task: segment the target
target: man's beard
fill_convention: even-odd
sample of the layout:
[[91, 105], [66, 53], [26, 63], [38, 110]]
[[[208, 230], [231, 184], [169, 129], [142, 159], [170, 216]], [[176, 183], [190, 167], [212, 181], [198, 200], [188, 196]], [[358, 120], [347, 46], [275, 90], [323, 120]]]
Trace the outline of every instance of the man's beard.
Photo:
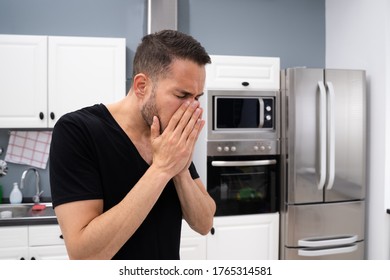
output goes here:
[[141, 113], [144, 120], [149, 126], [151, 126], [153, 122], [153, 117], [155, 116], [159, 117], [158, 112], [156, 105], [156, 95], [154, 90], [153, 90], [149, 99], [143, 106], [141, 110]]

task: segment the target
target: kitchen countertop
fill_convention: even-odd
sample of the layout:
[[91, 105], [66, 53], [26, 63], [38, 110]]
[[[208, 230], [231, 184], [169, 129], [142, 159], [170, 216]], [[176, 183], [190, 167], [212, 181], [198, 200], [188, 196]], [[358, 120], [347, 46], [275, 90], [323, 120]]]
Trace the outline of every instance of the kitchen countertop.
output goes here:
[[58, 224], [56, 217], [49, 217], [51, 218], [40, 219], [36, 219], [32, 218], [28, 219], [22, 219], [18, 218], [10, 219], [0, 219], [0, 227], [9, 226], [14, 226], [33, 225], [43, 225], [54, 224]]
[[46, 206], [45, 209], [36, 211], [32, 210], [33, 204], [24, 204], [0, 204], [0, 213], [9, 212], [13, 212], [12, 217], [0, 216], [0, 227], [7, 226], [37, 225], [58, 224], [58, 222], [53, 208], [51, 203], [40, 203]]

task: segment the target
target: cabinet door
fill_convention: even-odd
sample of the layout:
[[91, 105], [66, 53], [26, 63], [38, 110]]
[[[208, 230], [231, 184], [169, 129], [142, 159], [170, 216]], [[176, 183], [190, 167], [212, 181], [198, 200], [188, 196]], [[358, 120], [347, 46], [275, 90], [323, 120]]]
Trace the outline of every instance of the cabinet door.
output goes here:
[[280, 59], [276, 57], [262, 57], [240, 56], [227, 56], [213, 55], [211, 57], [212, 63], [206, 66], [206, 89], [213, 89], [238, 90], [279, 90], [280, 86]]
[[69, 259], [67, 254], [66, 247], [63, 245], [58, 245], [56, 246], [45, 246], [29, 247], [29, 260], [65, 260]]
[[47, 36], [0, 35], [0, 102], [1, 106], [0, 113], [0, 127], [4, 128], [23, 127], [27, 128], [34, 127], [47, 127], [46, 115], [47, 109]]
[[180, 251], [180, 256], [181, 260], [202, 260], [206, 259], [206, 237], [199, 234], [190, 228], [187, 222], [183, 219], [182, 226], [181, 238]]
[[4, 248], [23, 247], [27, 247], [28, 245], [28, 227], [26, 226], [10, 226], [8, 227], [0, 227], [0, 249]]
[[226, 259], [239, 260], [250, 259], [255, 260], [278, 259], [279, 227], [279, 213], [273, 213], [271, 214], [241, 215], [235, 216], [216, 217], [214, 220], [214, 226], [212, 231], [207, 237], [207, 259]]
[[74, 37], [58, 37], [54, 36], [49, 38], [49, 71], [48, 76], [49, 94], [48, 98], [49, 102], [49, 127], [53, 127], [56, 121], [64, 114], [71, 111], [99, 103], [111, 103], [125, 96], [126, 92], [125, 55], [125, 39], [119, 38], [96, 38]]
[[29, 226], [28, 231], [29, 229], [29, 246], [35, 246], [56, 245], [64, 245], [64, 240], [63, 240], [61, 231], [59, 225], [38, 225], [34, 226]]
[[13, 226], [9, 227], [0, 227], [0, 260], [13, 260], [28, 259], [28, 231], [27, 226]]
[[53, 259], [59, 260], [68, 259], [67, 252], [59, 225], [38, 225], [34, 226], [29, 226], [28, 230], [29, 242], [29, 259], [44, 260], [48, 260]]
[[4, 248], [0, 248], [0, 260], [27, 260], [28, 258], [28, 248], [27, 246], [25, 247], [20, 247]]

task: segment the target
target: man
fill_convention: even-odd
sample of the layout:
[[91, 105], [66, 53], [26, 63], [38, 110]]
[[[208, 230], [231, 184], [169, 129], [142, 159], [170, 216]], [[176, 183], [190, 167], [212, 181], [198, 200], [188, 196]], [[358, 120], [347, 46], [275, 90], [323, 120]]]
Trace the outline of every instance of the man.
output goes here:
[[202, 95], [205, 81], [205, 64], [210, 63], [210, 58], [202, 46], [190, 36], [174, 31], [166, 30], [144, 37], [135, 54], [133, 65], [133, 83], [128, 95], [118, 102], [106, 106], [102, 104], [91, 106], [63, 116], [57, 123], [53, 131], [50, 155], [50, 176], [53, 204], [63, 234], [69, 257], [73, 259], [179, 259], [180, 234], [182, 217], [196, 231], [204, 235], [211, 229], [216, 206], [200, 179], [192, 162], [192, 155], [195, 143], [204, 124], [198, 98]]

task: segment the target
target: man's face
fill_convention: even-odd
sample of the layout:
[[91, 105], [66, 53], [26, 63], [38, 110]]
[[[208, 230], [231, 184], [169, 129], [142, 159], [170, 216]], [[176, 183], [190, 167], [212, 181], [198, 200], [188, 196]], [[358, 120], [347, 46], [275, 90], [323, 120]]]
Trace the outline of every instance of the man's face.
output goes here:
[[188, 60], [176, 60], [172, 63], [170, 73], [164, 78], [160, 78], [149, 90], [149, 96], [141, 110], [142, 116], [148, 125], [152, 125], [153, 116], [157, 116], [160, 121], [161, 131], [163, 131], [167, 126], [172, 116], [184, 102], [192, 102], [200, 97], [203, 93], [205, 78], [205, 67]]

